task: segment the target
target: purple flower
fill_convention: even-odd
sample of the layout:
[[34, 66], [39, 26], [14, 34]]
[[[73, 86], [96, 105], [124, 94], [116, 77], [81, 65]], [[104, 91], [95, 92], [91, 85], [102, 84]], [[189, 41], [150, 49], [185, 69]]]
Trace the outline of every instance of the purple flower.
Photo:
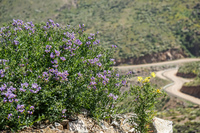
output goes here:
[[91, 33], [90, 32], [90, 36], [95, 36], [95, 34]]
[[117, 46], [116, 45], [112, 45], [112, 48], [117, 48]]
[[116, 96], [113, 97], [114, 100], [117, 100], [118, 98], [117, 94]]
[[37, 83], [33, 83], [32, 86], [32, 88], [36, 89], [38, 87]]
[[11, 93], [8, 97], [8, 99], [12, 99], [16, 97], [17, 95]]
[[7, 119], [11, 119], [9, 118], [13, 115], [12, 114], [11, 112], [10, 115], [9, 113]]
[[31, 111], [27, 111], [27, 113], [32, 115], [34, 113]]
[[95, 41], [94, 40], [93, 45], [99, 44]]
[[53, 51], [50, 55], [50, 58], [55, 58], [55, 54], [54, 56]]
[[78, 75], [80, 77], [83, 75], [79, 72]]
[[19, 43], [19, 41], [14, 40], [14, 45], [18, 45]]
[[82, 45], [82, 42], [78, 39], [77, 38], [74, 42], [75, 44]]
[[98, 88], [95, 86], [92, 87], [96, 90]]
[[111, 59], [109, 60], [114, 62], [115, 60], [116, 59]]
[[45, 30], [47, 30], [47, 27], [45, 26], [42, 28]]
[[64, 71], [63, 74], [66, 76], [68, 76], [68, 74], [69, 76], [68, 71]]
[[96, 41], [99, 45], [100, 41], [100, 40], [96, 40]]
[[114, 96], [111, 92], [108, 96], [109, 97], [113, 97]]
[[3, 102], [6, 103], [7, 101], [7, 100], [4, 96]]
[[92, 43], [89, 41], [85, 43], [88, 45], [90, 45]]
[[114, 84], [119, 87], [121, 85], [118, 83]]
[[56, 60], [53, 61], [55, 62], [53, 63], [58, 64], [58, 61]]
[[65, 109], [63, 109], [62, 111], [63, 115], [67, 110]]
[[89, 85], [96, 85], [97, 83], [93, 81], [89, 83], [91, 84]]
[[48, 76], [48, 73], [47, 72], [43, 72], [43, 77]]
[[60, 56], [60, 51], [55, 50], [56, 56], [60, 57], [58, 56]]
[[50, 24], [51, 23], [53, 23], [55, 22], [51, 19], [49, 19]]
[[21, 105], [18, 104], [16, 110], [24, 109], [25, 106], [23, 104]]
[[100, 67], [103, 65], [100, 63], [95, 63]]
[[122, 80], [122, 85], [124, 85], [124, 87], [127, 83], [127, 81], [125, 79], [123, 82]]
[[20, 100], [16, 99], [15, 98], [15, 102], [18, 102]]
[[11, 103], [14, 102], [14, 99], [9, 99], [10, 104]]
[[104, 80], [102, 81], [104, 85], [106, 85], [106, 81]]
[[119, 74], [116, 74], [117, 77], [119, 77]]
[[5, 84], [0, 87], [0, 91], [4, 91], [6, 89], [7, 85]]
[[45, 50], [46, 53], [49, 53], [51, 51], [49, 50]]
[[50, 49], [49, 50], [53, 47], [50, 45], [46, 45], [46, 49]]
[[17, 89], [12, 86], [10, 86], [9, 90], [11, 91], [15, 91]]
[[25, 83], [21, 83], [21, 87], [26, 86], [24, 87], [28, 87], [29, 84], [26, 82]]
[[60, 57], [61, 60], [64, 61], [66, 60], [65, 57]]
[[22, 88], [18, 89], [22, 92], [25, 92], [26, 90]]
[[53, 67], [57, 68], [59, 66], [57, 65], [53, 65]]
[[56, 23], [56, 26], [59, 27], [59, 25], [60, 24]]
[[91, 80], [95, 80], [95, 77], [92, 77]]
[[88, 39], [91, 40], [93, 38], [89, 36]]
[[34, 110], [34, 106], [31, 106], [30, 109]]
[[132, 71], [131, 71], [126, 74], [127, 75], [132, 74]]
[[100, 58], [102, 55], [102, 54], [100, 54], [96, 56], [98, 57], [96, 58]]
[[119, 99], [118, 98], [117, 94], [115, 97], [115, 95], [111, 93], [107, 96], [110, 97], [111, 97], [115, 100]]

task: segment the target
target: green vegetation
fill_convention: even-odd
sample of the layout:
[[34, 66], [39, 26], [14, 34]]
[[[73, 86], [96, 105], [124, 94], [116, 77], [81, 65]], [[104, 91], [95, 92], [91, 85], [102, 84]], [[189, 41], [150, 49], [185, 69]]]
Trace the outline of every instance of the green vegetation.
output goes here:
[[79, 29], [73, 28], [63, 28], [57, 23], [50, 19], [47, 23], [35, 24], [31, 22], [24, 23], [22, 20], [16, 20], [1, 28], [0, 41], [1, 39], [0, 52], [0, 126], [0, 130], [6, 130], [17, 131], [26, 126], [30, 126], [40, 124], [45, 121], [49, 121], [49, 124], [67, 118], [80, 114], [83, 109], [89, 112], [88, 116], [99, 122], [99, 120], [109, 120], [115, 114], [118, 109], [118, 104], [130, 94], [135, 98], [130, 101], [134, 107], [133, 111], [138, 117], [129, 119], [138, 125], [131, 125], [138, 131], [145, 133], [150, 129], [146, 126], [152, 122], [151, 120], [155, 114], [155, 104], [156, 100], [161, 94], [160, 90], [156, 90], [149, 82], [152, 77], [156, 77], [153, 72], [151, 76], [144, 79], [138, 78], [140, 85], [132, 88], [121, 95], [120, 89], [127, 84], [126, 76], [120, 76], [111, 66], [116, 62], [112, 58], [116, 45], [109, 49], [105, 49], [99, 46], [100, 41], [96, 39], [99, 35], [95, 34], [86, 35], [82, 30], [85, 25], [80, 25]]
[[143, 56], [147, 54], [156, 53], [175, 48], [181, 48], [185, 49], [185, 52], [197, 56], [199, 55], [199, 45], [200, 39], [199, 35], [200, 29], [200, 17], [199, 13], [200, 5], [196, 0], [167, 0], [163, 1], [157, 0], [125, 0], [102, 0], [98, 1], [92, 0], [68, 0], [70, 1], [60, 0], [55, 1], [51, 0], [38, 1], [40, 0], [22, 0], [18, 1], [8, 0], [0, 0], [0, 25], [14, 19], [22, 19], [26, 21], [30, 21], [37, 22], [46, 21], [47, 18], [52, 18], [63, 25], [70, 24], [73, 26], [77, 26], [84, 23], [86, 26], [86, 33], [94, 33], [99, 31], [101, 36], [100, 37], [103, 47], [108, 47], [112, 45], [117, 45], [119, 48], [115, 54], [115, 58], [127, 58]]
[[182, 66], [178, 69], [178, 73], [191, 74], [200, 75], [200, 62], [190, 62], [192, 63], [187, 63]]
[[182, 133], [182, 132], [186, 133], [195, 132], [199, 132], [200, 130], [199, 124], [200, 122], [200, 106], [192, 104], [192, 103], [172, 97], [166, 96], [164, 97], [162, 97], [156, 105], [156, 109], [159, 111], [156, 116], [160, 118], [169, 120], [173, 121], [173, 132], [176, 133]]
[[179, 68], [178, 73], [183, 74], [184, 74], [184, 77], [187, 77], [187, 75], [194, 75], [195, 77], [196, 78], [192, 81], [184, 84], [184, 86], [200, 86], [200, 62], [191, 62], [193, 63], [188, 63], [184, 65]]

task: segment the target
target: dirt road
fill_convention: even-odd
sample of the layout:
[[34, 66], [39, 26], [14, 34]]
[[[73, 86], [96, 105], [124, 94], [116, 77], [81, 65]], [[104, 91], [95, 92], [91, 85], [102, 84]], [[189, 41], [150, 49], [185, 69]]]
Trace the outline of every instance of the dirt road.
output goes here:
[[[200, 105], [200, 99], [183, 93], [179, 91], [184, 83], [187, 82], [191, 81], [191, 79], [186, 79], [178, 77], [174, 74], [176, 74], [178, 70], [178, 68], [174, 69], [171, 69], [160, 71], [156, 73], [157, 76], [163, 79], [171, 80], [173, 82], [167, 85], [168, 86], [163, 87], [166, 92], [170, 95], [181, 98], [182, 99], [187, 100], [193, 103]], [[123, 66], [118, 66], [114, 68], [118, 68], [122, 70], [124, 69], [131, 68], [145, 67], [154, 66], [164, 65], [175, 64], [179, 64], [189, 62], [200, 61], [200, 59], [196, 58], [185, 58], [187, 59], [183, 59], [171, 61], [163, 62], [148, 64], [137, 65]]]
[[185, 100], [189, 101], [196, 104], [200, 105], [200, 99], [186, 94], [181, 92], [180, 91], [181, 88], [184, 83], [187, 82], [191, 81], [193, 79], [188, 79], [177, 77], [176, 74], [178, 70], [179, 69], [170, 69], [166, 71], [160, 71], [156, 73], [157, 76], [163, 79], [169, 79], [173, 82], [172, 83], [162, 88], [168, 93], [168, 94], [173, 96], [178, 97]]
[[180, 64], [189, 62], [200, 61], [200, 58], [187, 58], [183, 59], [175, 60], [171, 61], [161, 62], [156, 63], [144, 64], [134, 65], [120, 66], [114, 66], [114, 68], [122, 69], [133, 68], [145, 67], [156, 66], [169, 65], [176, 64]]

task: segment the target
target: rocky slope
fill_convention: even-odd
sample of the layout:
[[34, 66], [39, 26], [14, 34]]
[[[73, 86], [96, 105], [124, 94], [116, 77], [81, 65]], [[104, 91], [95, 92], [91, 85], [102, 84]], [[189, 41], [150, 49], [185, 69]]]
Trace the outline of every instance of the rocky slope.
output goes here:
[[198, 98], [200, 98], [200, 86], [183, 86], [180, 91], [187, 94], [194, 96]]
[[181, 59], [187, 57], [188, 57], [188, 56], [184, 50], [182, 49], [169, 49], [171, 50], [167, 50], [162, 52], [151, 54], [147, 54], [147, 55], [136, 58], [121, 59], [117, 60], [116, 59], [116, 64], [114, 65], [127, 64], [141, 64], [152, 63], [166, 61], [170, 60]]

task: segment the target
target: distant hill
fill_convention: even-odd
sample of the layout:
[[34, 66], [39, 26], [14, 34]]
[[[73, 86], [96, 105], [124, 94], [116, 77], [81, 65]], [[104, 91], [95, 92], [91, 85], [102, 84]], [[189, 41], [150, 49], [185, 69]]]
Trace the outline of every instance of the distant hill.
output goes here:
[[85, 24], [86, 33], [94, 33], [98, 31], [100, 32], [101, 45], [104, 47], [108, 47], [112, 45], [117, 45], [119, 49], [116, 53], [115, 58], [122, 59], [137, 58], [152, 54], [163, 52], [172, 49], [183, 49], [184, 54], [199, 56], [200, 48], [199, 50], [200, 40], [200, 3], [196, 0], [42, 0], [19, 0], [15, 1], [11, 0], [0, 0], [0, 25], [2, 25], [13, 19], [21, 19], [25, 21], [30, 21], [37, 22], [46, 21], [50, 18], [59, 23], [64, 25], [69, 24], [78, 27], [78, 24]]

